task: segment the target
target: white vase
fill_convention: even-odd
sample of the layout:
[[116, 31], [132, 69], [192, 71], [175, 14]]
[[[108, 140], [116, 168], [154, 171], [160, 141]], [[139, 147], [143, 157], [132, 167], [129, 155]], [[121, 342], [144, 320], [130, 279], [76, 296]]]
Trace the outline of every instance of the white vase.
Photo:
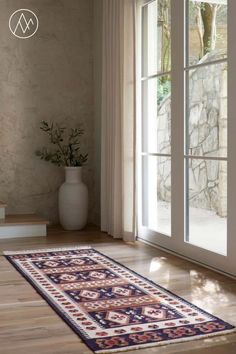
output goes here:
[[85, 227], [87, 222], [88, 212], [88, 191], [87, 186], [83, 183], [82, 178], [82, 167], [65, 167], [65, 182], [61, 186], [59, 190], [59, 216], [61, 224], [65, 230], [79, 230]]

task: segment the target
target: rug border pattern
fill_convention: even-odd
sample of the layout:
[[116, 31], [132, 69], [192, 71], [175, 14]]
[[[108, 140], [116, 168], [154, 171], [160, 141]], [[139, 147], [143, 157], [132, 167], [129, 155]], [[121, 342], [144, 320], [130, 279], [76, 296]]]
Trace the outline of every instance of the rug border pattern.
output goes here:
[[79, 328], [79, 334], [77, 327], [73, 321], [73, 319], [60, 309], [54, 301], [37, 283], [30, 275], [25, 273], [24, 269], [20, 268], [11, 258], [11, 256], [29, 254], [49, 252], [56, 252], [72, 250], [92, 250], [104, 257], [110, 261], [125, 269], [141, 280], [147, 281], [164, 292], [169, 294], [177, 300], [205, 315], [210, 317], [215, 320], [218, 320], [222, 322], [228, 323], [193, 304], [169, 290], [129, 268], [117, 261], [90, 246], [74, 246], [52, 248], [47, 248], [27, 250], [11, 251], [3, 251], [3, 254], [9, 262], [31, 285], [35, 290], [49, 305], [60, 317], [89, 348], [96, 353], [100, 354], [104, 354], [120, 352], [124, 352], [137, 349], [163, 346], [165, 345], [197, 340], [236, 332], [236, 328], [232, 324], [232, 329], [224, 330], [217, 332], [198, 335], [190, 337], [180, 338], [151, 343], [135, 345], [113, 349], [103, 349], [95, 351], [94, 350], [87, 341], [86, 335]]

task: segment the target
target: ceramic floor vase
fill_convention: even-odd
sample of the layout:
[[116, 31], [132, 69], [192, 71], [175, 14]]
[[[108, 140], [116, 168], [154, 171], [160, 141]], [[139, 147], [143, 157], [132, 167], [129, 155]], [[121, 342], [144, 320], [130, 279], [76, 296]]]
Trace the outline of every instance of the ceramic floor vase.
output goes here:
[[59, 216], [61, 224], [65, 230], [79, 230], [84, 228], [87, 222], [88, 212], [88, 191], [87, 186], [83, 183], [82, 178], [82, 167], [65, 167], [65, 182], [61, 186], [59, 190]]

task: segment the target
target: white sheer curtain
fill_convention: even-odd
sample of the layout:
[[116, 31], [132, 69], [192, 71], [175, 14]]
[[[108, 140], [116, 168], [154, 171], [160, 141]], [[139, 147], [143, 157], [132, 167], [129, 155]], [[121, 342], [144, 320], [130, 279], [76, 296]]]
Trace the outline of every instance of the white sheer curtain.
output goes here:
[[102, 134], [101, 138], [102, 142], [101, 153], [101, 225], [102, 231], [106, 231], [115, 238], [122, 238], [126, 241], [135, 241], [135, 106], [136, 108], [135, 96], [135, 0], [103, 0], [103, 31], [102, 78]]

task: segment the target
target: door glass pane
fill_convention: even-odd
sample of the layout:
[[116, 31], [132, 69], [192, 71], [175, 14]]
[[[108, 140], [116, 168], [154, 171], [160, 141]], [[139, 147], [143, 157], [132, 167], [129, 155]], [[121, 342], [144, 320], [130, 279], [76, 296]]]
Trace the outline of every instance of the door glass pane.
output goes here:
[[149, 76], [157, 73], [158, 72], [165, 72], [170, 71], [171, 63], [171, 28], [170, 5], [170, 0], [157, 0], [149, 3], [142, 8], [142, 76]]
[[155, 231], [168, 235], [171, 233], [171, 161], [170, 157], [143, 156], [142, 163], [142, 179], [143, 183], [142, 194], [143, 201], [142, 205], [143, 211], [142, 210], [143, 219], [142, 221], [143, 225]]
[[227, 54], [227, 0], [211, 0], [207, 1], [191, 0], [189, 3], [189, 59], [189, 65], [212, 61], [224, 58]]
[[145, 152], [157, 153], [170, 154], [171, 150], [171, 82], [170, 75], [162, 75], [164, 76], [143, 81], [142, 84], [142, 151]]
[[188, 241], [193, 244], [214, 252], [221, 254], [226, 255], [227, 251], [226, 247], [227, 245], [227, 161], [196, 159], [188, 159], [188, 199], [187, 201], [189, 209], [189, 226]]
[[188, 103], [189, 107], [189, 114], [187, 118], [188, 142], [188, 148], [187, 150], [190, 155], [200, 156], [221, 157], [227, 157], [227, 63], [225, 62], [219, 64], [202, 66], [189, 71], [188, 75], [189, 89], [189, 99]]

